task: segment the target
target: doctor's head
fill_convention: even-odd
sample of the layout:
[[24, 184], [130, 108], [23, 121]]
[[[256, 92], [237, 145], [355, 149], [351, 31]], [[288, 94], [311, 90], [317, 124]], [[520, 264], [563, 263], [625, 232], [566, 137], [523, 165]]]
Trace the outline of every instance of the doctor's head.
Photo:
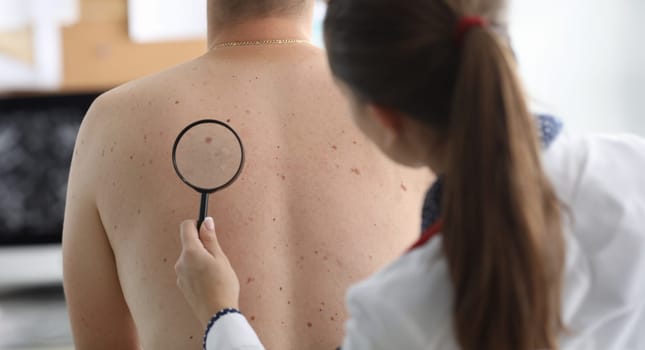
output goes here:
[[356, 124], [382, 151], [394, 160], [410, 166], [428, 166], [444, 178], [445, 187], [442, 202], [442, 243], [455, 293], [453, 314], [455, 335], [463, 350], [524, 350], [540, 348], [557, 349], [557, 334], [562, 328], [559, 316], [563, 255], [563, 243], [559, 202], [541, 166], [538, 137], [515, 67], [514, 58], [506, 39], [505, 0], [330, 0], [325, 24], [325, 40], [330, 67], [339, 85], [351, 102]]

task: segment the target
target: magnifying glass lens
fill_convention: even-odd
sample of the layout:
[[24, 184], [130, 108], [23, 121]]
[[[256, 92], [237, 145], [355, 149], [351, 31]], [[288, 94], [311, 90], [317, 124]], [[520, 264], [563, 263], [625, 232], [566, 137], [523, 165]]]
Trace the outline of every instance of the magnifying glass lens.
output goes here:
[[174, 156], [177, 171], [185, 182], [196, 188], [211, 192], [227, 184], [237, 175], [243, 160], [241, 143], [232, 130], [221, 124], [213, 123], [202, 123], [192, 127], [183, 134], [177, 143]]

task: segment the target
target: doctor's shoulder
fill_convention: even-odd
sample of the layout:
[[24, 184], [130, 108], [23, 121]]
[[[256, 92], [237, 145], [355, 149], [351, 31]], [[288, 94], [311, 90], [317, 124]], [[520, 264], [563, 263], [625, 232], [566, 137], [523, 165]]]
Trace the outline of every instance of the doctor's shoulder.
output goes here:
[[342, 350], [379, 349], [415, 349], [424, 350], [443, 349], [447, 350], [458, 349], [452, 329], [452, 299], [453, 291], [448, 272], [447, 264], [441, 250], [441, 236], [437, 235], [424, 244], [407, 252], [395, 261], [367, 279], [351, 287], [347, 294], [347, 303], [350, 319], [346, 325], [346, 335]]
[[625, 349], [626, 343], [637, 341], [639, 329], [645, 329], [645, 304], [641, 301], [645, 291], [645, 253], [645, 231], [642, 222], [645, 217], [645, 139], [632, 135], [611, 135], [590, 134], [586, 135], [563, 135], [544, 155], [544, 164], [563, 206], [567, 246], [563, 300], [563, 320], [568, 330], [561, 338], [562, 349]]

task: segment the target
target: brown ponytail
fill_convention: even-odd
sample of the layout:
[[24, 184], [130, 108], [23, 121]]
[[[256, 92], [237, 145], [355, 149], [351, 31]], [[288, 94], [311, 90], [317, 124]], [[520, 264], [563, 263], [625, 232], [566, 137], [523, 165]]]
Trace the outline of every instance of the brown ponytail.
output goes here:
[[[364, 100], [400, 111], [424, 121], [448, 137], [448, 150], [442, 211], [443, 223], [443, 247], [454, 289], [454, 327], [457, 341], [463, 350], [513, 350], [558, 349], [557, 338], [562, 329], [560, 318], [560, 300], [564, 254], [559, 202], [541, 166], [537, 133], [516, 75], [510, 50], [491, 28], [500, 22], [503, 1], [431, 0], [332, 0], [329, 5], [325, 26], [326, 46], [332, 72]], [[467, 33], [459, 46], [455, 42], [455, 31], [459, 18], [465, 14], [484, 15], [492, 26], [487, 28], [476, 28]]]
[[516, 75], [509, 52], [488, 29], [473, 28], [463, 41], [452, 103], [451, 124], [448, 133], [450, 155], [445, 176], [443, 212], [444, 226], [443, 246], [455, 290], [454, 323], [459, 342], [463, 349], [495, 349], [499, 350], [536, 349], [557, 349], [557, 335], [561, 329], [560, 316], [560, 302], [563, 256], [563, 244], [559, 202], [541, 166], [536, 132]]

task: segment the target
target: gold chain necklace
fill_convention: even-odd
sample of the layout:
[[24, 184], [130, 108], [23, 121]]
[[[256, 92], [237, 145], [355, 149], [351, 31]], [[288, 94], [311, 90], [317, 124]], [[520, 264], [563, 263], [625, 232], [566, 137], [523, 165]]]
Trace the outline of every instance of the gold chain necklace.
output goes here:
[[267, 40], [258, 40], [236, 41], [226, 42], [213, 45], [212, 49], [227, 47], [246, 46], [273, 45], [296, 44], [311, 44], [310, 40], [300, 39], [269, 39]]

